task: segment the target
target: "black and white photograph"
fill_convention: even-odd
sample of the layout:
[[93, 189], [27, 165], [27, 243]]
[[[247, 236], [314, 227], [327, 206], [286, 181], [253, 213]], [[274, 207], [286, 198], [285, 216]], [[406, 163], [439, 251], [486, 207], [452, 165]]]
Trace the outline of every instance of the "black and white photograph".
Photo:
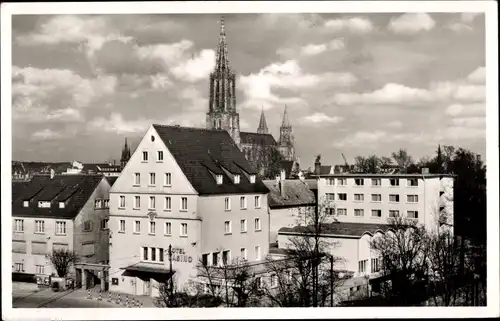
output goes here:
[[316, 317], [435, 316], [452, 317], [499, 316], [498, 274], [498, 39], [496, 2], [488, 1], [406, 2], [402, 1], [240, 2], [126, 2], [2, 4], [2, 311], [3, 320], [141, 318], [311, 318], [311, 309], [276, 310], [267, 308], [319, 308]]

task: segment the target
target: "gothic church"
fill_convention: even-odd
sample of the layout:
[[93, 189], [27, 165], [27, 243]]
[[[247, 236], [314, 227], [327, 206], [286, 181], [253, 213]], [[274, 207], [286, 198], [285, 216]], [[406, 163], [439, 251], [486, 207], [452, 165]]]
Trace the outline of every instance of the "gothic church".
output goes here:
[[230, 65], [228, 57], [227, 43], [223, 17], [222, 16], [220, 34], [216, 54], [216, 62], [214, 70], [210, 75], [209, 88], [209, 109], [206, 118], [206, 129], [226, 130], [234, 140], [236, 144], [244, 153], [246, 157], [257, 169], [264, 176], [270, 176], [270, 168], [274, 162], [282, 160], [291, 161], [295, 161], [294, 139], [291, 125], [289, 121], [286, 106], [284, 112], [282, 123], [280, 129], [280, 135], [278, 143], [269, 133], [263, 109], [261, 113], [259, 125], [256, 133], [248, 132], [241, 132], [239, 122], [239, 114], [236, 109], [236, 76]]

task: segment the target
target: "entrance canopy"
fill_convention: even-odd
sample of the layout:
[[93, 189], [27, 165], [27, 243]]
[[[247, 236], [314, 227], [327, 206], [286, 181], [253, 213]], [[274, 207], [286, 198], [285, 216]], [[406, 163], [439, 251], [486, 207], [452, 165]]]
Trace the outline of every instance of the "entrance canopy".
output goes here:
[[137, 263], [135, 264], [121, 268], [121, 269], [125, 270], [128, 275], [133, 276], [145, 277], [149, 277], [153, 278], [157, 280], [164, 280], [169, 279], [171, 275], [175, 274], [175, 270], [170, 271], [170, 270], [161, 266], [157, 266], [151, 265], [144, 263]]

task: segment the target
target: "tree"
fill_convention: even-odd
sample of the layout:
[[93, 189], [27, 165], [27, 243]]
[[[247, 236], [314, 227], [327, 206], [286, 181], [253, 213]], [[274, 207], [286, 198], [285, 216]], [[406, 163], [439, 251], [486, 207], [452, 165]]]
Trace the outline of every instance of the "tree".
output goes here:
[[273, 179], [280, 174], [281, 166], [281, 162], [283, 159], [283, 157], [279, 151], [275, 146], [262, 146], [254, 144], [247, 152], [247, 154], [251, 160], [257, 171], [258, 175], [261, 179]]
[[414, 163], [413, 158], [409, 155], [405, 149], [401, 149], [397, 152], [392, 152], [392, 157], [398, 166], [400, 170], [403, 174], [407, 172], [409, 167]]
[[50, 261], [55, 268], [59, 277], [66, 277], [69, 271], [70, 266], [75, 263], [78, 262], [79, 258], [77, 254], [73, 251], [66, 249], [55, 249], [50, 253], [46, 253], [46, 258], [50, 260]]
[[378, 173], [381, 171], [382, 161], [380, 158], [375, 155], [371, 155], [367, 157], [359, 156], [355, 156], [355, 168], [356, 172], [361, 173]]

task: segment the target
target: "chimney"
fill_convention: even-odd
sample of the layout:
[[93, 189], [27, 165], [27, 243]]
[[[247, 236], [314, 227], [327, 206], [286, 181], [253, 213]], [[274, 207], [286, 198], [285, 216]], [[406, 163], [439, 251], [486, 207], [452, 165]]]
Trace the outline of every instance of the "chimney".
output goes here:
[[321, 159], [320, 155], [318, 155], [314, 164], [315, 166], [314, 172], [317, 176], [318, 175], [321, 173], [321, 166], [320, 157]]
[[50, 169], [50, 179], [53, 179], [55, 175], [55, 173], [54, 169]]
[[280, 174], [280, 180], [282, 181], [286, 179], [286, 173], [285, 169], [281, 169]]
[[284, 198], [285, 198], [285, 182], [286, 181], [282, 180], [279, 182], [279, 186], [281, 197]]

